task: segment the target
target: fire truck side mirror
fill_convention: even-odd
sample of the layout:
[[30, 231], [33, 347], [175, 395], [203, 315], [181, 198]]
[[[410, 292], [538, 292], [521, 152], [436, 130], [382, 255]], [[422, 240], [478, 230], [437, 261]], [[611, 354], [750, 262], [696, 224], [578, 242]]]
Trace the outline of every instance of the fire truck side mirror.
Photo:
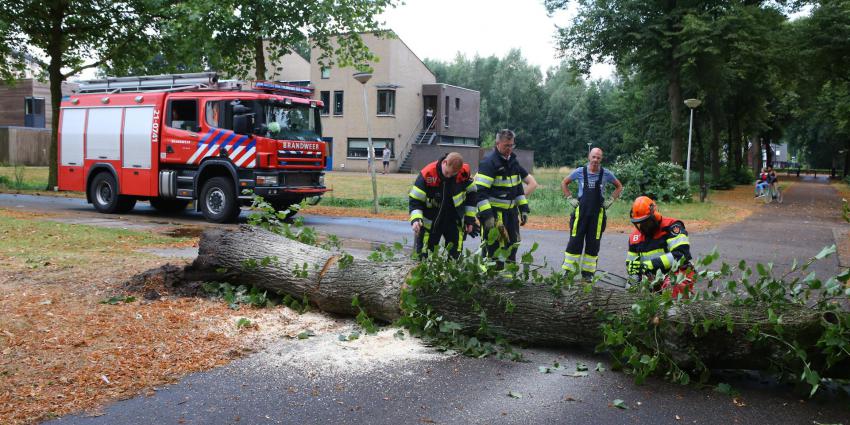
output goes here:
[[248, 134], [250, 133], [252, 117], [249, 115], [234, 115], [233, 120], [234, 132], [238, 134]]

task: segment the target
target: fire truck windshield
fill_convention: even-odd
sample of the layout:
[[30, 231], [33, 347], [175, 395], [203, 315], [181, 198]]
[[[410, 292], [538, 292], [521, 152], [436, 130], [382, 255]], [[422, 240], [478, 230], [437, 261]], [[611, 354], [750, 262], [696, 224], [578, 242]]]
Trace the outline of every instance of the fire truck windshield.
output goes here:
[[258, 135], [279, 140], [315, 140], [319, 138], [317, 122], [316, 109], [304, 104], [287, 104], [276, 101], [261, 102], [262, 112], [259, 118]]

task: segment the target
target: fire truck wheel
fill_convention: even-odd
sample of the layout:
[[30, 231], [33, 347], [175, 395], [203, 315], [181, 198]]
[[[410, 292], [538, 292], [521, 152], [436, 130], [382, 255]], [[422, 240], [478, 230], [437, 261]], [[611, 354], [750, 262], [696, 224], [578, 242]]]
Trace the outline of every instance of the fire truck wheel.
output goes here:
[[233, 182], [229, 178], [223, 177], [213, 177], [204, 184], [199, 201], [202, 213], [207, 220], [218, 223], [225, 223], [234, 221], [240, 213], [240, 209], [237, 196]]
[[124, 213], [130, 211], [135, 206], [136, 200], [134, 197], [119, 195], [117, 182], [112, 174], [108, 172], [101, 172], [94, 177], [89, 187], [89, 191], [90, 197], [94, 206], [99, 212], [111, 214], [116, 213]]
[[152, 198], [150, 201], [151, 206], [159, 212], [168, 214], [172, 213], [176, 213], [184, 210], [187, 206], [189, 202], [188, 200], [178, 199], [173, 199]]

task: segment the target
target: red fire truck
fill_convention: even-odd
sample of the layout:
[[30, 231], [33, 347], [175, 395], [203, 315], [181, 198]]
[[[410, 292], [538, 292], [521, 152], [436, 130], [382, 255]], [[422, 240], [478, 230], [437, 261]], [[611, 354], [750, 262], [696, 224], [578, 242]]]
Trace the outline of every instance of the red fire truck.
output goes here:
[[327, 146], [321, 139], [320, 109], [323, 103], [311, 99], [312, 89], [304, 86], [267, 82], [218, 81], [215, 73], [110, 78], [82, 83], [77, 93], [61, 103], [59, 123], [59, 190], [86, 191], [87, 200], [102, 213], [120, 213], [130, 211], [138, 200], [147, 200], [159, 212], [183, 211], [191, 200], [210, 222], [231, 222], [239, 215], [241, 205], [250, 202], [251, 197], [242, 191], [250, 189], [281, 210], [308, 197], [319, 197], [326, 191], [323, 172], [327, 159]]

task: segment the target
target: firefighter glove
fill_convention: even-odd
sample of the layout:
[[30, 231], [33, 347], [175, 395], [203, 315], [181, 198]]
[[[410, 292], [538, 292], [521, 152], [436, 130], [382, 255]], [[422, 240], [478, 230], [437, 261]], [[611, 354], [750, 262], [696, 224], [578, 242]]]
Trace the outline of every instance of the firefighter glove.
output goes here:
[[640, 275], [645, 271], [643, 262], [637, 259], [633, 260], [626, 262], [628, 274], [631, 275]]
[[570, 196], [567, 200], [569, 204], [573, 209], [578, 208], [579, 204], [579, 200], [574, 197]]
[[604, 209], [608, 209], [613, 205], [614, 201], [613, 197], [608, 199], [606, 199], [603, 204]]
[[527, 224], [528, 218], [528, 213], [522, 213], [520, 216], [520, 225], [523, 226]]

